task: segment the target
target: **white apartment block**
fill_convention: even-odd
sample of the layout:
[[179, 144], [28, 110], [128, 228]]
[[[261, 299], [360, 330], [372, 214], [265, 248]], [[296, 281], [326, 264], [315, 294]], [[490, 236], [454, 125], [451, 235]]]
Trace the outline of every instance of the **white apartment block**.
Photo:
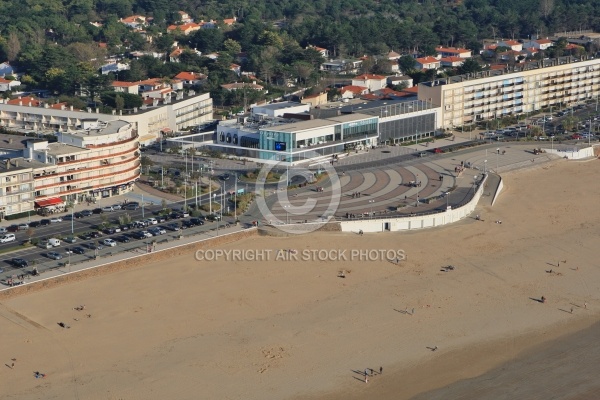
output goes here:
[[462, 75], [419, 84], [418, 98], [441, 107], [441, 124], [444, 129], [495, 118], [539, 111], [546, 108], [579, 103], [597, 98], [600, 93], [600, 59], [586, 59], [576, 62], [570, 56], [561, 58], [545, 60], [518, 65], [513, 68], [513, 73], [500, 70], [491, 70], [469, 75]]
[[121, 120], [131, 123], [134, 131], [139, 135], [141, 144], [152, 143], [160, 137], [162, 131], [179, 131], [187, 127], [192, 127], [213, 120], [213, 103], [208, 92], [197, 96], [191, 91], [189, 96], [179, 94], [172, 102], [169, 97], [162, 106], [156, 99], [152, 105], [145, 105], [138, 109], [129, 110], [124, 112], [114, 112], [110, 114], [101, 114], [98, 109], [76, 110], [72, 108], [62, 110], [51, 108], [47, 103], [36, 106], [31, 103], [10, 104], [5, 100], [0, 100], [0, 126], [10, 129], [28, 129], [34, 131], [52, 131], [68, 133], [80, 129], [84, 120], [95, 119], [99, 122], [107, 122]]
[[33, 171], [32, 167], [22, 160], [13, 160], [8, 159], [0, 161], [0, 219], [4, 219], [6, 216], [16, 214], [32, 211], [34, 210], [34, 188]]
[[113, 121], [100, 125], [84, 122], [82, 130], [70, 133], [58, 132], [58, 142], [52, 144], [45, 141], [29, 141], [24, 151], [23, 164], [32, 163], [35, 194], [35, 202], [59, 198], [64, 201], [80, 202], [96, 197], [108, 197], [125, 193], [130, 190], [140, 175], [140, 161], [139, 138], [132, 125], [125, 121]]

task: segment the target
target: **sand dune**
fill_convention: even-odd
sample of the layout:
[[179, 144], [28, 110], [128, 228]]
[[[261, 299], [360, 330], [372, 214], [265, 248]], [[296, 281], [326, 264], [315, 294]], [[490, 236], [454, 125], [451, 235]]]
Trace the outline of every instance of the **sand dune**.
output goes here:
[[[272, 250], [270, 261], [196, 261], [193, 254], [12, 299], [1, 305], [0, 366], [17, 357], [15, 368], [0, 367], [0, 384], [4, 398], [144, 399], [155, 398], [197, 399], [374, 398], [403, 399], [487, 372], [541, 343], [583, 328], [598, 320], [600, 273], [597, 259], [600, 186], [596, 183], [600, 168], [598, 161], [571, 164], [561, 160], [542, 169], [514, 172], [504, 177], [506, 188], [495, 208], [478, 210], [484, 222], [469, 219], [448, 227], [417, 232], [358, 235], [335, 233], [320, 233], [290, 238], [252, 238], [226, 246], [222, 249]], [[377, 257], [366, 260], [302, 260], [302, 255], [311, 250], [341, 250], [345, 249], [403, 250], [408, 258], [399, 265]], [[298, 260], [274, 260], [280, 249], [295, 249]], [[365, 385], [360, 370], [385, 368]], [[534, 300], [542, 295], [549, 299], [545, 305]], [[48, 375], [36, 380], [34, 370]], [[346, 278], [338, 278], [339, 271], [346, 270]], [[85, 303], [83, 312], [72, 309]], [[70, 328], [62, 328], [56, 323], [65, 322]], [[455, 270], [441, 271], [450, 264]]]

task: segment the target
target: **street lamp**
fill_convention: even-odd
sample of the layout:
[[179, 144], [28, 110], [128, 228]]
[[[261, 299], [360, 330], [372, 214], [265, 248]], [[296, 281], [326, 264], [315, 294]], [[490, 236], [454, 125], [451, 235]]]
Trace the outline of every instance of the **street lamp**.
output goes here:
[[551, 136], [550, 140], [551, 138], [551, 149], [553, 152], [553, 144], [554, 136]]
[[416, 206], [417, 208], [419, 204], [419, 200], [420, 186], [419, 175], [417, 173], [416, 177], [417, 193]]
[[445, 192], [446, 202], [447, 205], [446, 210], [447, 212], [449, 209], [449, 198], [450, 192]]
[[484, 174], [486, 174], [487, 160], [484, 160]]
[[286, 224], [289, 224], [289, 213], [288, 208], [291, 206], [289, 205], [283, 205], [283, 207], [286, 213]]
[[372, 210], [373, 206], [373, 203], [376, 201], [373, 199], [371, 200], [369, 200], [370, 205], [370, 209], [369, 218], [371, 219], [373, 214]]

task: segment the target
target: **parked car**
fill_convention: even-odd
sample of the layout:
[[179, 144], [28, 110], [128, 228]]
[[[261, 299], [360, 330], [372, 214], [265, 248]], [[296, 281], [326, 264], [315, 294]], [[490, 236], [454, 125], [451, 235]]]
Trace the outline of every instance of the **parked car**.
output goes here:
[[11, 242], [16, 240], [16, 238], [15, 234], [11, 233], [7, 233], [9, 234], [6, 234], [1, 237], [0, 238], [0, 243], [6, 243]]
[[28, 267], [28, 263], [25, 259], [19, 258], [13, 258], [10, 263], [14, 266], [18, 268], [23, 268]]
[[87, 244], [88, 249], [93, 250], [100, 250], [104, 248], [104, 246], [103, 245], [92, 242]]
[[92, 237], [90, 233], [84, 233], [79, 236], [81, 239], [85, 241], [86, 240], [90, 240]]
[[18, 230], [25, 230], [29, 229], [29, 225], [26, 223], [22, 223], [18, 225]]
[[54, 217], [50, 219], [50, 222], [53, 223], [58, 223], [63, 221], [64, 220], [60, 217]]
[[41, 225], [40, 221], [32, 221], [29, 223], [29, 227], [31, 228], [35, 228], [40, 226]]
[[195, 226], [190, 220], [183, 220], [181, 224], [181, 228], [184, 229], [191, 228]]
[[0, 234], [4, 234], [8, 232], [9, 232], [7, 228], [5, 227], [0, 227]]
[[139, 207], [139, 205], [134, 203], [129, 203], [122, 207], [126, 210], [137, 210]]
[[122, 243], [129, 243], [130, 241], [130, 239], [128, 235], [123, 235], [115, 237], [115, 240]]
[[138, 240], [146, 238], [145, 233], [144, 235], [143, 231], [136, 231], [138, 232], [133, 232], [131, 235], [132, 238]]
[[46, 257], [47, 257], [54, 260], [59, 260], [63, 258], [63, 256], [57, 252], [48, 252], [47, 254], [46, 252]]
[[195, 217], [190, 219], [191, 222], [198, 226], [204, 224], [204, 222], [201, 218], [197, 218]]
[[580, 134], [573, 134], [571, 137], [571, 139], [577, 139], [575, 140], [583, 139], [583, 136]]
[[103, 244], [110, 247], [115, 247], [117, 244], [115, 240], [108, 238], [106, 239], [104, 239]]
[[93, 231], [95, 232], [91, 232], [90, 234], [92, 238], [98, 238], [102, 237], [102, 233], [98, 231]]
[[115, 204], [111, 206], [114, 212], [115, 211], [123, 209], [121, 208], [123, 207], [119, 204]]
[[160, 227], [152, 227], [147, 230], [155, 236], [166, 234], [166, 230]]
[[154, 218], [149, 218], [145, 221], [147, 221], [149, 225], [155, 225], [159, 222]]
[[76, 242], [77, 240], [77, 238], [73, 236], [69, 236], [63, 239], [66, 243], [71, 243], [71, 244]]
[[83, 212], [75, 212], [73, 215], [75, 219], [80, 219], [84, 217], [84, 216]]
[[113, 212], [114, 210], [112, 206], [106, 206], [102, 208], [101, 207], [102, 212]]
[[19, 229], [18, 225], [14, 224], [6, 228], [8, 232], [17, 232]]
[[77, 247], [72, 248], [73, 253], [76, 254], [84, 254], [86, 250], [82, 247], [81, 246], [77, 246]]
[[174, 231], [179, 231], [180, 229], [179, 224], [175, 223], [171, 223], [167, 225], [166, 224], [166, 228], [169, 230]]
[[116, 228], [110, 227], [111, 228], [106, 228], [104, 231], [104, 233], [111, 235], [116, 233], [121, 232], [121, 228], [117, 227]]
[[101, 208], [97, 208], [93, 210], [92, 209], [93, 214], [101, 214], [105, 211]]
[[81, 213], [84, 217], [88, 217], [92, 215], [93, 215], [93, 211], [88, 209], [84, 210], [82, 210]]
[[146, 231], [141, 231], [141, 232], [144, 236], [144, 238], [150, 238], [154, 236], [150, 233], [151, 232]]

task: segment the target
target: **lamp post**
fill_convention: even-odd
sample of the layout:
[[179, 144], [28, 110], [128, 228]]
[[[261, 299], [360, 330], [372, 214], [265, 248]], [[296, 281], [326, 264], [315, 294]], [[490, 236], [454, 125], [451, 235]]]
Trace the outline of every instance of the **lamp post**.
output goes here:
[[283, 205], [283, 207], [286, 213], [286, 224], [289, 224], [289, 213], [288, 208], [291, 206], [289, 205]]
[[550, 140], [551, 138], [551, 149], [553, 152], [553, 144], [554, 136], [551, 136]]
[[144, 218], [144, 196], [142, 192], [141, 196], [142, 210], [142, 218]]
[[369, 217], [371, 220], [372, 216], [373, 212], [372, 213], [373, 203], [376, 201], [373, 199], [371, 200], [369, 200], [370, 206], [370, 210]]
[[446, 202], [447, 205], [446, 210], [447, 212], [449, 209], [449, 198], [450, 192], [445, 192]]
[[234, 222], [237, 221], [237, 183], [238, 179], [237, 172], [235, 174], [235, 180], [234, 199]]
[[416, 177], [417, 192], [416, 207], [418, 207], [419, 203], [420, 184], [419, 178], [419, 174], [417, 174]]
[[484, 160], [484, 174], [486, 174], [487, 168], [487, 160]]

